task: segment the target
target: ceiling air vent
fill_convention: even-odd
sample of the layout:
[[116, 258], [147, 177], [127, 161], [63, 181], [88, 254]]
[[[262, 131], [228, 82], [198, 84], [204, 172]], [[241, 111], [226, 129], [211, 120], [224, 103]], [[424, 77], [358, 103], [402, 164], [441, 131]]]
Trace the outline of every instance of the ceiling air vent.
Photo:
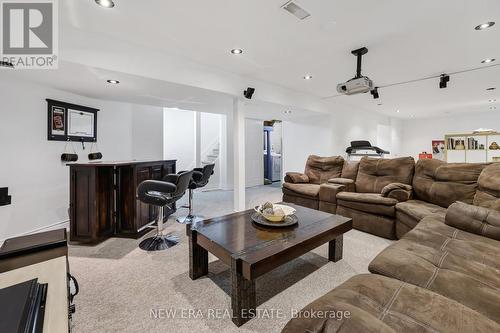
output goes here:
[[294, 2], [290, 1], [281, 7], [299, 19], [302, 20], [310, 16], [310, 13], [309, 13]]

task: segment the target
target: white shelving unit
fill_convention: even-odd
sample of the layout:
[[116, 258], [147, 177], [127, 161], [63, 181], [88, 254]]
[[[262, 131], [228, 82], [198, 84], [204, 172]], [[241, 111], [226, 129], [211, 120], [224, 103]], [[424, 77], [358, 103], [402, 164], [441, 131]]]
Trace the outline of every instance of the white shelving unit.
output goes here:
[[500, 133], [494, 132], [490, 132], [486, 133], [451, 134], [445, 135], [445, 147], [446, 161], [452, 163], [475, 163], [496, 162], [500, 162], [500, 149], [489, 149], [491, 145], [495, 142], [500, 146]]

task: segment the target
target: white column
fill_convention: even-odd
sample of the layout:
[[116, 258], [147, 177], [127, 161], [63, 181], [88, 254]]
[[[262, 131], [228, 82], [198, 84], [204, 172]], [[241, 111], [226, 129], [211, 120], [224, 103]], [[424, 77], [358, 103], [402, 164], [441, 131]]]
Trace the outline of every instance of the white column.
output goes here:
[[236, 98], [233, 99], [233, 143], [234, 153], [233, 157], [234, 165], [234, 211], [240, 211], [245, 210], [245, 128], [244, 107], [243, 103]]
[[202, 167], [201, 162], [201, 112], [195, 112], [195, 168]]

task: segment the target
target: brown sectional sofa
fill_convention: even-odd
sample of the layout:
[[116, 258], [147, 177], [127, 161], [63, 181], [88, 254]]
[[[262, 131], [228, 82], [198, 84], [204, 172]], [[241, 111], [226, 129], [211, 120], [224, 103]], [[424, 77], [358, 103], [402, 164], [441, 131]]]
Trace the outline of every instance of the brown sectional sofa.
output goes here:
[[[438, 184], [427, 183], [415, 191], [421, 199], [408, 201], [417, 212], [419, 206], [429, 213], [398, 241], [383, 250], [369, 265], [370, 274], [363, 274], [354, 277], [310, 304], [285, 326], [283, 333], [310, 332], [321, 333], [350, 332], [500, 332], [500, 163], [488, 165], [453, 165], [434, 161], [417, 163], [416, 175], [420, 176], [422, 170], [432, 171], [423, 174], [433, 179], [439, 179]], [[447, 192], [457, 188], [464, 191], [454, 191], [447, 197], [441, 196], [440, 190]], [[445, 176], [450, 168], [458, 168], [458, 174]], [[338, 317], [339, 311], [348, 311], [350, 316]], [[421, 200], [434, 200], [443, 206]], [[314, 319], [305, 314], [316, 313]], [[457, 197], [464, 200], [452, 203]]]
[[380, 236], [391, 239], [395, 239], [395, 235], [396, 211], [395, 207], [399, 201], [397, 198], [381, 195], [385, 187], [391, 184], [402, 184], [411, 185], [416, 161], [411, 157], [402, 157], [404, 158], [384, 159], [363, 158], [359, 164], [359, 168], [355, 183], [355, 192], [349, 192], [345, 191], [337, 194], [337, 214], [353, 218], [354, 228]]
[[312, 155], [308, 159], [304, 173], [287, 173], [283, 187], [283, 201], [353, 218], [354, 228], [389, 239], [398, 239], [415, 227], [420, 220], [429, 215], [437, 214], [443, 217], [448, 206], [456, 201], [477, 204], [481, 202], [494, 208], [500, 209], [500, 201], [496, 199], [495, 189], [499, 184], [490, 184], [492, 175], [483, 171], [488, 164], [447, 163], [439, 160], [419, 160], [416, 164], [412, 156], [392, 159], [382, 159], [364, 158], [359, 162], [349, 162], [340, 157], [320, 157]]
[[401, 238], [403, 235], [416, 226], [421, 219], [431, 214], [437, 214], [444, 216], [446, 209], [451, 204], [456, 201], [461, 201], [467, 203], [473, 203], [476, 192], [478, 188], [478, 179], [482, 171], [488, 164], [447, 163], [439, 160], [429, 160], [427, 159], [418, 161], [415, 167], [415, 173], [413, 179], [413, 195], [415, 199], [400, 203], [396, 205], [396, 226], [395, 230], [397, 238]]
[[304, 173], [290, 172], [286, 174], [283, 186], [283, 201], [295, 203], [299, 205], [314, 209], [320, 209], [325, 211], [334, 213], [336, 209], [335, 201], [335, 197], [339, 190], [341, 190], [342, 186], [332, 185], [327, 184], [329, 179], [333, 179], [340, 178], [343, 173], [354, 178], [357, 172], [345, 162], [343, 158], [339, 156], [331, 157], [321, 157], [314, 155], [310, 155], [307, 161]]

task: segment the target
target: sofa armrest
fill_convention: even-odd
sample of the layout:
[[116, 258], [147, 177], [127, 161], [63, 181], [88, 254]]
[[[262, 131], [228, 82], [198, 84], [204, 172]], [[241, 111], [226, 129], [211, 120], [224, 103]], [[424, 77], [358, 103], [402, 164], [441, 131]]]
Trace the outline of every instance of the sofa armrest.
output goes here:
[[320, 201], [328, 202], [329, 203], [336, 204], [336, 197], [338, 193], [345, 191], [346, 187], [345, 185], [335, 184], [329, 183], [325, 183], [320, 185], [319, 197]]
[[355, 192], [355, 181], [351, 179], [347, 178], [333, 178], [328, 180], [328, 183], [333, 184], [342, 185], [346, 186], [345, 187], [344, 191], [351, 192]]
[[309, 183], [310, 181], [308, 176], [302, 173], [296, 172], [287, 172], [285, 178], [285, 182], [290, 183]]
[[497, 240], [500, 240], [500, 212], [492, 209], [472, 205], [461, 202], [454, 202], [448, 209], [445, 218], [445, 223], [451, 226], [465, 231]]
[[399, 183], [393, 183], [386, 185], [381, 191], [381, 196], [395, 199], [399, 202], [403, 202], [407, 201], [412, 198], [412, 186], [407, 184]]

